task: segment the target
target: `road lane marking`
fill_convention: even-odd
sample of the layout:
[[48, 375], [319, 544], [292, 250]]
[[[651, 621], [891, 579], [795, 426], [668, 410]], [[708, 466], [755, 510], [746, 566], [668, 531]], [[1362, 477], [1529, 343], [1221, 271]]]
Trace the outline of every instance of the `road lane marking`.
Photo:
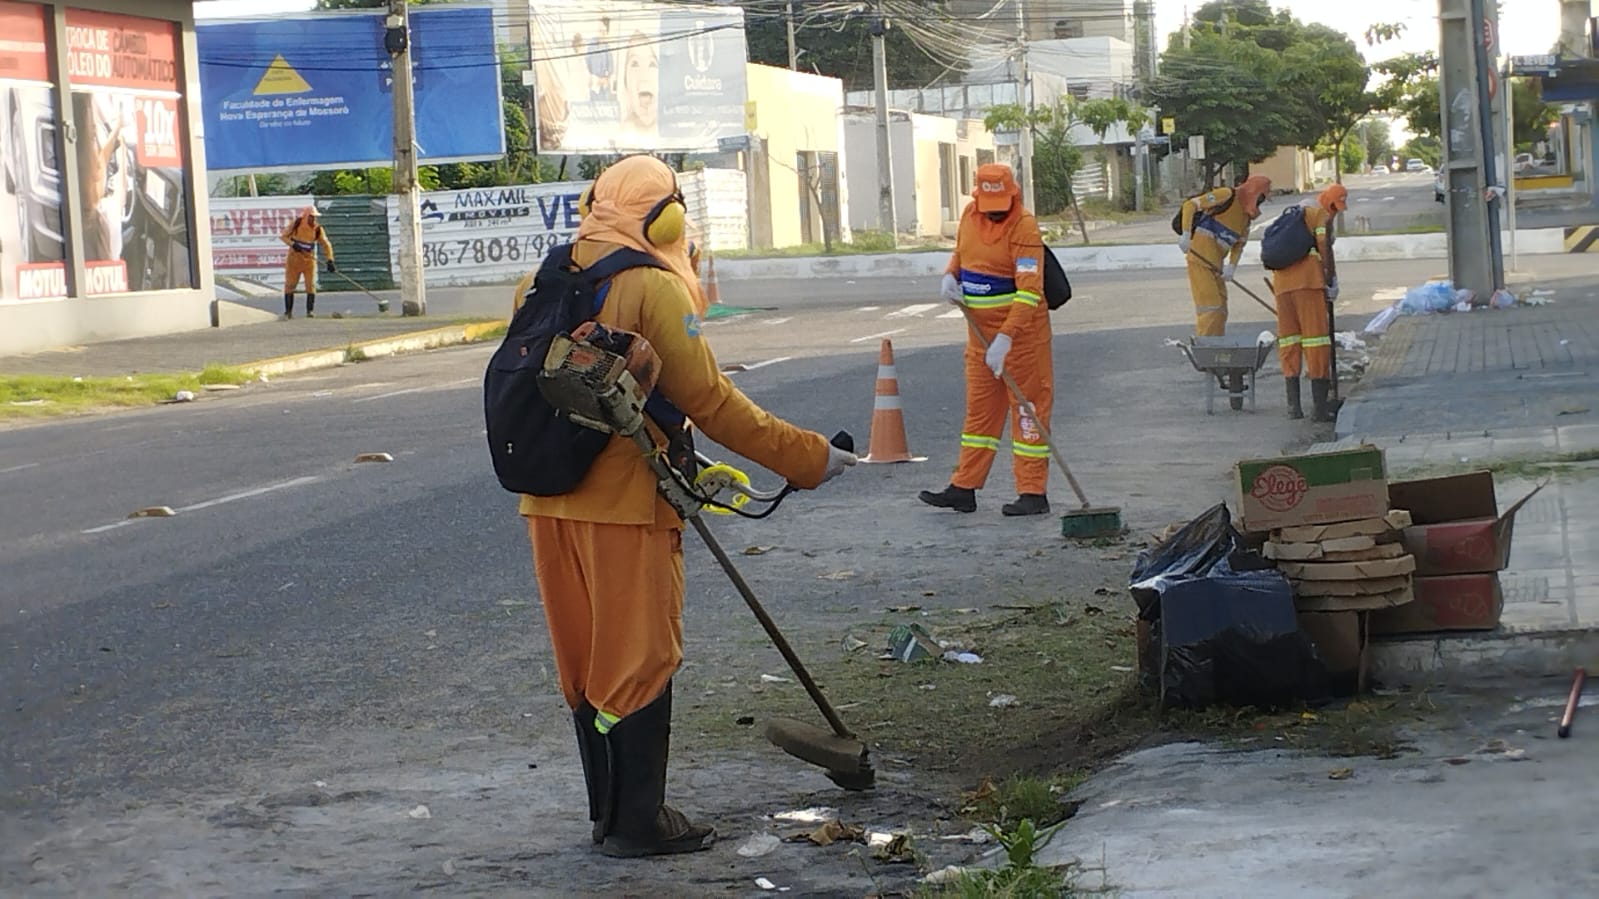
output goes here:
[[908, 329], [900, 328], [875, 334], [867, 335], [851, 339], [850, 343], [858, 343], [887, 337], [905, 332]]
[[445, 390], [471, 383], [478, 383], [478, 378], [466, 378], [440, 385], [432, 384], [392, 391], [368, 397], [362, 397], [350, 400], [352, 404], [356, 404], [380, 400], [432, 390]]
[[792, 357], [785, 356], [747, 365], [742, 370], [750, 371], [781, 363], [786, 361], [790, 361]]
[[915, 304], [906, 306], [901, 309], [889, 313], [884, 316], [885, 319], [892, 319], [914, 317], [936, 308], [941, 304], [936, 303], [928, 303], [924, 304]]
[[40, 462], [31, 462], [0, 469], [0, 474], [6, 474], [29, 469], [41, 466]]
[[790, 317], [781, 317], [762, 321], [761, 324], [771, 326], [775, 326], [785, 324], [793, 319]]
[[964, 317], [964, 312], [960, 309], [955, 309], [938, 315], [937, 318], [942, 319], [955, 319]]
[[875, 306], [866, 306], [858, 307], [857, 312], [872, 312], [879, 311], [882, 307], [873, 305]]
[[[252, 489], [181, 507], [174, 510], [178, 514], [197, 511], [311, 483], [321, 480], [319, 476], [303, 476], [291, 480]], [[142, 519], [129, 518], [109, 524], [82, 530], [81, 533], [87, 535], [102, 533], [132, 524]]]

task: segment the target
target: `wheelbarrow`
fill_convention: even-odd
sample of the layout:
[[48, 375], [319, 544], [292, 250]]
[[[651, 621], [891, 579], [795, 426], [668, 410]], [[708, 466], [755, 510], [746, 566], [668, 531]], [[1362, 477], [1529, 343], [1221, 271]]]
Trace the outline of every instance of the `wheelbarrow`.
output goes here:
[[1196, 370], [1206, 375], [1206, 412], [1213, 415], [1215, 394], [1219, 385], [1225, 385], [1231, 410], [1243, 410], [1246, 393], [1251, 413], [1256, 410], [1256, 374], [1271, 356], [1275, 348], [1271, 343], [1261, 344], [1254, 338], [1222, 337], [1192, 337], [1190, 343], [1177, 344]]

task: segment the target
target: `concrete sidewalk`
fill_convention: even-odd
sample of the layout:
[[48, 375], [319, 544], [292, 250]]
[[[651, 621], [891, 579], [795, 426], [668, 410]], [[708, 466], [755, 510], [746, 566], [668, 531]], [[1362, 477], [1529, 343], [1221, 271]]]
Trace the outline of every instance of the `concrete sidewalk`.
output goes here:
[[105, 377], [145, 373], [198, 371], [211, 364], [248, 368], [271, 375], [340, 364], [346, 353], [356, 349], [367, 358], [469, 342], [503, 323], [478, 324], [429, 318], [405, 318], [394, 314], [383, 316], [303, 319], [270, 321], [77, 346], [10, 357], [0, 357], [0, 374]]
[[1498, 631], [1378, 642], [1372, 658], [1378, 675], [1390, 681], [1462, 680], [1515, 674], [1552, 675], [1599, 661], [1599, 477], [1593, 459], [1599, 453], [1599, 276], [1541, 283], [1553, 291], [1546, 306], [1401, 318], [1378, 343], [1367, 376], [1350, 395], [1337, 424], [1338, 441], [1312, 447], [1315, 452], [1367, 442], [1384, 447], [1391, 477], [1518, 463], [1496, 479], [1501, 510], [1547, 479], [1547, 486], [1517, 514], [1509, 569], [1501, 574], [1506, 603]]

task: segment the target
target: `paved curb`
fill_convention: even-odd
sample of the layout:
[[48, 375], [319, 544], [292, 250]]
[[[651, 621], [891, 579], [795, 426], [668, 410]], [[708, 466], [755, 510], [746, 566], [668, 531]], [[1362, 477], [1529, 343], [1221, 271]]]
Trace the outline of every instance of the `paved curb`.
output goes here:
[[1599, 654], [1599, 629], [1573, 629], [1569, 630], [1498, 634], [1465, 634], [1407, 639], [1375, 640], [1370, 644], [1369, 660], [1372, 677], [1387, 686], [1422, 686], [1446, 683], [1452, 685], [1497, 682], [1509, 677], [1568, 677], [1576, 666], [1592, 667]]
[[335, 347], [244, 363], [236, 367], [248, 372], [273, 376], [339, 366], [349, 361], [352, 354], [370, 359], [478, 342], [485, 335], [504, 326], [503, 322], [487, 321], [422, 330]]

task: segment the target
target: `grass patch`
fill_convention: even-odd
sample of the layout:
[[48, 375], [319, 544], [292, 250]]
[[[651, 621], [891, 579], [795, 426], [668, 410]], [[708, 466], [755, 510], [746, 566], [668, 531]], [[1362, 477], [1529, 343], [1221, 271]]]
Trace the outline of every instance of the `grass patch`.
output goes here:
[[1084, 770], [1066, 774], [1041, 777], [1035, 776], [1013, 775], [996, 784], [986, 779], [968, 798], [968, 803], [961, 811], [968, 817], [1002, 827], [1014, 825], [1022, 821], [1031, 821], [1042, 827], [1052, 826], [1070, 816], [1071, 809], [1062, 798], [1088, 778]]
[[98, 409], [146, 406], [172, 399], [180, 390], [201, 391], [205, 385], [240, 385], [251, 381], [251, 376], [240, 369], [218, 365], [210, 365], [198, 373], [139, 374], [122, 377], [101, 377], [77, 378], [65, 376], [11, 375], [0, 376], [0, 420], [52, 417]]
[[508, 322], [502, 322], [495, 327], [488, 330], [476, 333], [473, 338], [473, 342], [480, 342], [495, 341], [503, 339], [508, 332]]

